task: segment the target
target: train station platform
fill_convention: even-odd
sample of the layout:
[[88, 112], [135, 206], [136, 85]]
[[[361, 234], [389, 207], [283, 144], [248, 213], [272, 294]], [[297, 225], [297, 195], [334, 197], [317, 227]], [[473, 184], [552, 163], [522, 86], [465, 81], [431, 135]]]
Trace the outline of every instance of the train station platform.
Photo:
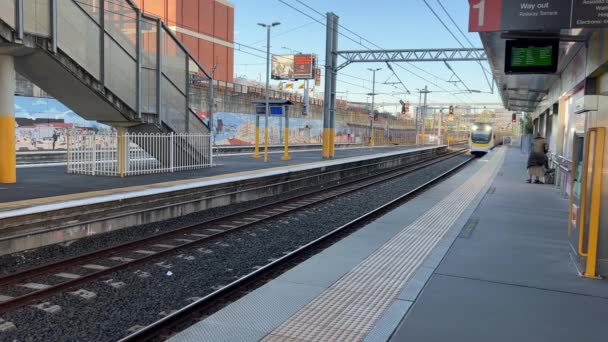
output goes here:
[[603, 321], [608, 313], [608, 282], [581, 278], [569, 256], [570, 249], [566, 234], [568, 203], [549, 185], [526, 184], [525, 157], [519, 149], [502, 147], [470, 164], [458, 173], [366, 226], [207, 318], [171, 338], [170, 342], [211, 341], [533, 341], [603, 341], [608, 331]]
[[173, 219], [211, 209], [246, 203], [256, 203], [275, 200], [292, 192], [303, 191], [346, 179], [360, 177], [435, 156], [448, 151], [446, 146], [395, 146], [397, 147], [352, 148], [336, 150], [336, 158], [329, 160], [321, 160], [320, 151], [298, 151], [293, 153], [290, 161], [281, 161], [281, 154], [271, 154], [267, 163], [260, 159], [253, 159], [251, 154], [223, 156], [215, 159], [217, 167], [198, 170], [122, 178], [97, 176], [67, 175], [63, 167], [48, 167], [19, 169], [18, 184], [0, 185], [0, 255], [67, 241], [115, 230]]
[[[10, 202], [30, 200], [30, 204], [49, 203], [47, 199], [54, 197], [52, 201], [98, 196], [113, 193], [130, 192], [147, 188], [151, 185], [155, 187], [173, 185], [176, 181], [181, 184], [199, 181], [204, 178], [223, 175], [282, 167], [289, 167], [318, 162], [322, 159], [320, 150], [306, 150], [302, 151], [291, 151], [291, 161], [281, 161], [282, 152], [270, 152], [268, 162], [252, 158], [252, 153], [227, 154], [218, 156], [214, 158], [215, 167], [181, 172], [145, 175], [122, 178], [118, 177], [75, 175], [67, 174], [65, 166], [46, 166], [30, 168], [19, 168], [17, 174], [18, 180], [16, 184], [0, 184], [0, 211], [16, 206]], [[336, 149], [336, 160], [354, 157], [396, 152], [408, 151], [416, 146], [396, 146], [392, 147], [360, 147]]]

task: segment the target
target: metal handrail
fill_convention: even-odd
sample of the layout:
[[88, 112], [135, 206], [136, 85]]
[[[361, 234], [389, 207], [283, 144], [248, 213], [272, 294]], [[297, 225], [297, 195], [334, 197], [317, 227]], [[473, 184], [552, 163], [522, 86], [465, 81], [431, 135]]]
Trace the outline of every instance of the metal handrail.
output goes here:
[[[157, 22], [158, 35], [162, 37], [162, 33], [167, 34], [184, 56], [184, 72], [186, 81], [185, 90], [181, 91], [182, 86], [176, 87], [182, 92], [186, 101], [185, 112], [184, 111], [186, 126], [188, 124], [191, 111], [190, 106], [192, 97], [189, 90], [192, 73], [201, 73], [205, 75], [204, 79], [212, 83], [212, 77], [209, 73], [163, 21], [157, 17], [143, 13], [133, 0], [122, 0], [125, 11], [134, 11], [132, 19], [135, 23], [136, 35], [134, 46], [136, 53], [135, 57], [124, 47], [124, 41], [119, 41], [112, 30], [108, 30], [104, 19], [106, 11], [103, 0], [99, 5], [99, 18], [95, 18], [83, 8], [78, 1], [72, 0], [71, 4], [83, 12], [91, 22], [91, 26], [96, 24], [100, 31], [99, 69], [94, 73], [100, 76], [90, 75], [106, 87], [105, 73], [104, 40], [106, 36], [113, 42], [116, 47], [121, 49], [134, 60], [136, 66], [134, 87], [136, 96], [133, 104], [129, 104], [127, 99], [122, 101], [134, 110], [140, 119], [142, 112], [142, 98], [143, 94], [142, 83], [142, 60], [143, 38], [140, 30], [144, 19]], [[49, 13], [48, 34], [43, 34], [50, 41], [48, 48], [53, 54], [57, 53], [59, 46], [57, 23], [60, 16], [58, 2], [63, 0], [52, 0], [48, 1]], [[13, 0], [15, 4], [15, 23], [13, 29], [17, 40], [22, 40], [25, 32], [25, 25], [24, 0]], [[159, 118], [159, 123], [163, 121], [161, 117], [162, 107], [162, 91], [159, 85], [156, 90], [157, 102], [156, 112]], [[159, 51], [155, 66], [162, 75], [162, 43], [156, 47]], [[34, 36], [40, 36], [43, 32], [26, 32]], [[208, 128], [210, 128], [199, 116], [193, 115]], [[190, 70], [191, 61], [199, 70]], [[169, 75], [165, 74], [168, 80], [175, 86], [175, 82], [170, 79]], [[70, 52], [63, 51], [68, 57]], [[134, 41], [130, 37], [127, 41]], [[208, 103], [212, 103], [212, 99], [209, 99]], [[212, 94], [211, 88], [208, 97]], [[81, 64], [77, 59], [76, 63]]]

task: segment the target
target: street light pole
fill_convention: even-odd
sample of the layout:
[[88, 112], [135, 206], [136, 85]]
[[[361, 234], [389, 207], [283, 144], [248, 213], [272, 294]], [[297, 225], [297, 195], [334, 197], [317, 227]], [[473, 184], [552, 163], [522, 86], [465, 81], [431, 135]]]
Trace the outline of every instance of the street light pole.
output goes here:
[[373, 72], [373, 76], [372, 99], [370, 114], [370, 125], [371, 129], [370, 136], [370, 146], [375, 146], [374, 122], [374, 115], [375, 93], [375, 77], [376, 71], [382, 70], [379, 68], [374, 69], [368, 68], [368, 70]]
[[428, 86], [425, 86], [424, 92], [424, 96], [423, 113], [421, 114], [422, 118], [422, 144], [425, 144], [426, 139], [425, 134], [425, 130], [427, 111], [427, 96], [429, 92], [428, 90]]
[[270, 110], [269, 101], [270, 101], [269, 96], [270, 69], [270, 43], [271, 29], [272, 27], [280, 25], [280, 22], [274, 22], [270, 24], [257, 23], [259, 24], [257, 25], [267, 28], [267, 52], [266, 75], [266, 82], [265, 91], [266, 95], [265, 100], [265, 118], [264, 141], [264, 161], [268, 162], [269, 131], [269, 114]]

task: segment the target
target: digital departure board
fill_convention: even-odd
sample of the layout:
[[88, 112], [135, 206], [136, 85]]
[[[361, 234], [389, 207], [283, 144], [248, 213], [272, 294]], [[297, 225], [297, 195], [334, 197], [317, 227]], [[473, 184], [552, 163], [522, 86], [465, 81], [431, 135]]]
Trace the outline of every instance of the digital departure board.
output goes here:
[[510, 74], [538, 74], [553, 73], [557, 72], [559, 51], [559, 40], [537, 40], [523, 39], [521, 40], [509, 40], [506, 42], [505, 61], [505, 73]]

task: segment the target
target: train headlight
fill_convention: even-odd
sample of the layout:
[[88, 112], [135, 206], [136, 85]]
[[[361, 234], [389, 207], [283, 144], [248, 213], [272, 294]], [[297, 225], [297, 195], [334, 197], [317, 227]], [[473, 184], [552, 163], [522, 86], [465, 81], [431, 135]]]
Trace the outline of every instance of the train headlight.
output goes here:
[[487, 131], [491, 131], [492, 127], [491, 129], [491, 126], [488, 126], [484, 127], [484, 130]]
[[480, 126], [474, 125], [470, 128], [473, 130], [476, 130], [480, 128], [478, 127]]

